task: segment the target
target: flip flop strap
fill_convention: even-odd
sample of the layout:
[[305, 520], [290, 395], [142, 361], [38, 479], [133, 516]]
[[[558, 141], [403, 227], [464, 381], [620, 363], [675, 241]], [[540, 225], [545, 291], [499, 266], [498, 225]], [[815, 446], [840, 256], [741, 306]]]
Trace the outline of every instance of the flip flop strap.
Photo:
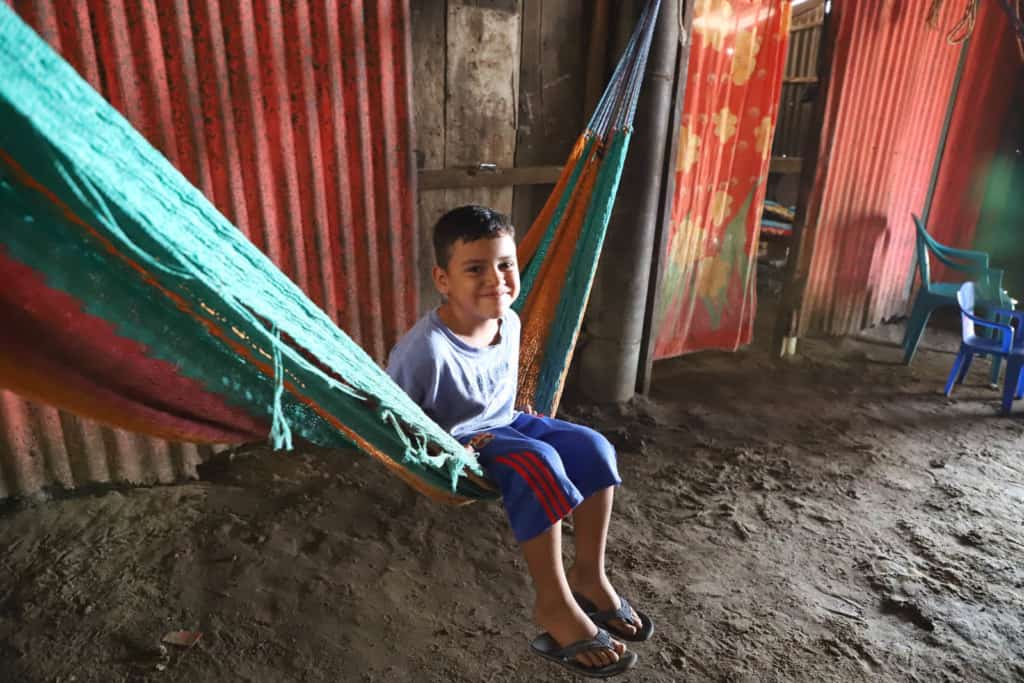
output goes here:
[[566, 661], [573, 660], [579, 654], [583, 652], [605, 649], [614, 651], [611, 636], [606, 630], [599, 628], [597, 632], [593, 638], [582, 640], [571, 644], [552, 654]]
[[606, 623], [610, 621], [618, 619], [627, 624], [632, 624], [634, 612], [628, 601], [624, 598], [620, 598], [620, 606], [616, 609], [611, 609], [593, 613], [589, 615], [592, 620]]

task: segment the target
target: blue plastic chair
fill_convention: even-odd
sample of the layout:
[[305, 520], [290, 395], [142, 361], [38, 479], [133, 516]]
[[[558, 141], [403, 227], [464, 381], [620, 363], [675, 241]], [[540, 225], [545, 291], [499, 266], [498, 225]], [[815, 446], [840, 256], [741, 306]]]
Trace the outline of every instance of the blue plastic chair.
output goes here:
[[[944, 306], [958, 306], [957, 296], [961, 283], [946, 282], [940, 283], [932, 282], [930, 275], [930, 256], [934, 255], [939, 261], [954, 270], [970, 275], [978, 284], [975, 295], [980, 297], [976, 304], [984, 308], [1012, 310], [1014, 302], [1002, 289], [1003, 271], [989, 266], [989, 255], [984, 252], [958, 249], [941, 244], [929, 235], [918, 217], [912, 215], [917, 230], [916, 249], [916, 267], [921, 283], [908, 322], [903, 342], [904, 363], [909, 365], [913, 359], [926, 326], [933, 311]], [[998, 356], [993, 359], [992, 380], [994, 384], [998, 380], [999, 366]]]
[[[1011, 380], [1010, 358], [1015, 355], [1022, 361], [1024, 356], [1019, 348], [1015, 351], [1015, 341], [1019, 344], [1024, 343], [1024, 333], [1018, 334], [1016, 340], [1014, 327], [1007, 323], [995, 322], [981, 318], [975, 314], [978, 285], [972, 281], [961, 284], [956, 296], [962, 323], [962, 339], [959, 351], [947, 380], [944, 393], [948, 397], [956, 384], [961, 384], [969, 371], [973, 358], [977, 354], [990, 355], [994, 358], [1007, 358], [1007, 369], [1006, 381], [1008, 386]], [[996, 309], [990, 313], [1010, 316], [1015, 320], [1019, 330], [1024, 313]], [[1019, 383], [1020, 363], [1017, 363], [1017, 376], [1014, 380], [1014, 394]], [[995, 333], [983, 336], [978, 334], [978, 327]]]
[[1024, 394], [1024, 330], [1024, 312], [1008, 311], [1002, 310], [1000, 313], [1011, 317], [1014, 323], [1015, 331], [1012, 350], [1010, 354], [1006, 357], [1007, 363], [1001, 406], [1001, 414], [1008, 415], [1011, 411], [1013, 401], [1021, 399]]

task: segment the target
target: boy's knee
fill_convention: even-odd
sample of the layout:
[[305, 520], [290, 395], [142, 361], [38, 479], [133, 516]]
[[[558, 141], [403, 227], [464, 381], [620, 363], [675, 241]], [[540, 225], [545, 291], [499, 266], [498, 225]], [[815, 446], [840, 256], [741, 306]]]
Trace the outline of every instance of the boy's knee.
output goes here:
[[590, 448], [602, 461], [610, 463], [614, 470], [616, 460], [616, 452], [614, 447], [604, 435], [594, 430], [588, 428], [587, 433]]
[[601, 434], [593, 430], [588, 430], [588, 447], [586, 454], [582, 460], [577, 460], [576, 468], [583, 467], [574, 471], [579, 480], [577, 486], [585, 498], [602, 489], [620, 484], [622, 480], [619, 474], [615, 450], [611, 443]]
[[615, 485], [621, 483], [621, 480], [618, 469], [616, 452], [614, 447], [606, 437], [599, 433], [595, 432], [596, 437], [594, 444], [595, 452], [599, 455], [598, 460], [602, 465], [605, 470], [605, 478], [609, 484]]

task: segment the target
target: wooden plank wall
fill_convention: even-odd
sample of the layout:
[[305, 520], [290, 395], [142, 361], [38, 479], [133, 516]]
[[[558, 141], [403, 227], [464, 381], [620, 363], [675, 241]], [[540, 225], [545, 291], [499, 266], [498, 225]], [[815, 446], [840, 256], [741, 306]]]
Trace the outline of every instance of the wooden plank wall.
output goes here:
[[[519, 167], [562, 165], [589, 117], [584, 115], [585, 101], [587, 44], [589, 22], [585, 22], [584, 0], [524, 0], [519, 103], [519, 125], [514, 163]], [[513, 215], [520, 233], [524, 233], [541, 210], [552, 189], [551, 185], [520, 185], [515, 188]]]
[[[551, 177], [540, 168], [563, 164], [585, 122], [583, 108], [589, 17], [585, 0], [411, 0], [414, 71], [414, 108], [417, 164], [420, 171], [453, 170], [488, 162], [502, 169], [528, 169], [515, 177]], [[433, 260], [430, 232], [434, 223], [446, 210], [465, 203], [485, 204], [512, 215], [520, 235], [525, 232], [553, 187], [550, 183], [529, 185], [420, 189], [418, 215], [421, 244], [419, 269], [422, 307], [424, 311], [439, 302], [429, 275]]]

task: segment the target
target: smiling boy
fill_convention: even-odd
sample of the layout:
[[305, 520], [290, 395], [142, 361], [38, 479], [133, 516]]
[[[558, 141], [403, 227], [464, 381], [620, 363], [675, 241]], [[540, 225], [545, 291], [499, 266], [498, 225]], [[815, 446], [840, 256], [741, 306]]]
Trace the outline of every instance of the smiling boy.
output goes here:
[[[515, 410], [521, 321], [511, 307], [521, 289], [513, 227], [505, 215], [480, 206], [462, 206], [443, 215], [434, 228], [434, 282], [445, 301], [421, 319], [397, 344], [389, 357], [388, 372], [433, 420], [479, 454], [479, 462], [490, 479], [500, 488], [506, 513], [534, 582], [536, 597], [533, 618], [546, 631], [531, 643], [534, 652], [588, 677], [609, 677], [634, 667], [637, 658], [620, 640], [646, 640], [654, 630], [651, 621], [618, 596], [605, 573], [605, 548], [615, 486], [620, 485], [614, 450], [604, 437], [587, 427]], [[567, 572], [562, 563], [561, 520], [571, 513], [575, 521], [575, 564]]]

